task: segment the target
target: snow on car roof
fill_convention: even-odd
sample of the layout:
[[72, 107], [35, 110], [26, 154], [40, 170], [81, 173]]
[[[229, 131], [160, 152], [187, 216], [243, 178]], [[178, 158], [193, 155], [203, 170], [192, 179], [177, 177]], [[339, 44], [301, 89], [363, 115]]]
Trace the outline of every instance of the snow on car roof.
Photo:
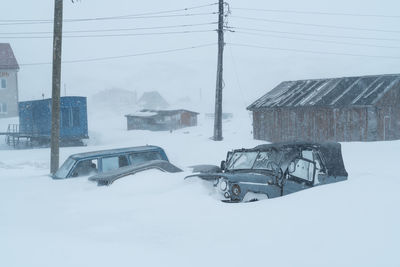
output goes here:
[[75, 154], [71, 155], [70, 157], [77, 160], [81, 159], [86, 158], [101, 156], [117, 154], [128, 152], [142, 152], [156, 150], [161, 150], [163, 149], [157, 146], [148, 145], [146, 146], [142, 146], [132, 147], [113, 149], [103, 150], [87, 152]]

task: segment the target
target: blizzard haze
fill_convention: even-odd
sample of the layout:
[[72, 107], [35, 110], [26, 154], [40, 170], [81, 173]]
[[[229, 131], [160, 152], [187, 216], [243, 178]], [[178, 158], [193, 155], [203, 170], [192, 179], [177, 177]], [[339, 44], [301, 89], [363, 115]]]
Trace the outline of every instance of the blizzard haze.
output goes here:
[[[302, 1], [284, 0], [276, 2], [256, 0], [248, 1], [230, 0], [231, 13], [228, 17], [228, 26], [264, 30], [259, 32], [235, 29], [236, 33], [226, 32], [225, 43], [246, 44], [275, 48], [293, 49], [334, 53], [399, 57], [398, 41], [380, 39], [400, 39], [399, 31], [400, 17], [342, 16], [299, 14], [235, 9], [242, 8], [361, 14], [395, 15], [400, 6], [399, 1], [360, 1], [350, 0], [324, 1], [308, 0]], [[157, 90], [170, 101], [189, 96], [196, 104], [200, 101], [204, 110], [213, 111], [215, 86], [217, 45], [165, 54], [150, 55], [94, 62], [62, 64], [62, 96], [66, 85], [66, 95], [77, 95], [90, 96], [100, 91], [114, 87], [137, 92], [139, 97], [145, 91]], [[227, 45], [225, 49], [224, 80], [224, 109], [230, 112], [241, 110], [283, 80], [352, 76], [372, 74], [398, 73], [398, 59], [386, 58], [330, 55]], [[209, 31], [181, 34], [175, 34], [77, 38], [63, 38], [63, 61], [119, 56], [217, 43], [217, 33], [208, 30], [215, 30], [217, 25], [209, 25], [181, 28], [108, 32], [66, 33], [67, 31], [142, 28], [177, 25], [212, 23], [217, 21], [217, 14], [193, 16], [78, 22], [64, 22], [64, 35], [88, 35], [142, 33], [155, 33], [176, 31]], [[51, 62], [52, 39], [12, 39], [10, 34], [0, 34], [2, 42], [10, 42], [21, 67], [19, 74], [20, 100], [40, 99], [43, 92], [47, 98], [51, 96], [51, 65], [25, 66], [21, 64]], [[83, 0], [73, 3], [64, 0], [64, 18], [93, 18], [139, 14], [212, 4], [213, 1], [178, 0], [137, 2], [126, 0], [105, 1]], [[12, 11], [3, 14], [2, 19], [52, 19], [54, 4], [52, 0], [30, 1], [15, 0], [3, 2], [3, 9]], [[0, 25], [1, 32], [52, 32], [52, 24], [18, 25]], [[202, 8], [160, 15], [203, 13], [217, 12], [217, 5]], [[300, 25], [296, 23], [340, 26], [383, 30], [381, 31], [357, 30]], [[244, 19], [239, 17], [291, 22], [296, 24]], [[363, 38], [357, 39], [318, 36], [329, 35]], [[34, 34], [38, 36], [51, 36], [51, 34]], [[294, 35], [293, 33], [312, 34], [308, 35]], [[15, 36], [28, 36], [24, 34]]]
[[[229, 0], [231, 12], [228, 17], [229, 30], [225, 35], [224, 72], [224, 112], [234, 113], [232, 118], [223, 121], [223, 142], [212, 142], [213, 121], [203, 114], [213, 112], [216, 80], [217, 40], [216, 26], [217, 14], [204, 14], [218, 11], [216, 5], [142, 18], [117, 19], [71, 22], [66, 20], [112, 17], [180, 9], [214, 3], [202, 0], [137, 1], [125, 0], [81, 0], [74, 3], [64, 0], [64, 28], [61, 96], [88, 96], [88, 117], [89, 139], [86, 146], [60, 148], [60, 165], [69, 155], [82, 152], [142, 145], [157, 145], [164, 148], [171, 162], [185, 171], [173, 174], [151, 170], [123, 178], [108, 187], [98, 187], [84, 177], [56, 181], [50, 178], [50, 148], [10, 149], [0, 135], [0, 266], [5, 267], [218, 266], [391, 267], [400, 267], [399, 163], [400, 141], [342, 143], [342, 153], [349, 176], [347, 181], [316, 187], [286, 196], [251, 203], [227, 204], [221, 202], [211, 185], [197, 179], [184, 180], [184, 176], [192, 174], [190, 166], [201, 164], [219, 164], [229, 150], [252, 147], [266, 142], [253, 139], [251, 118], [245, 107], [282, 81], [291, 80], [393, 73], [399, 73], [400, 30], [399, 1], [353, 0], [320, 1], [312, 0], [249, 1]], [[9, 25], [9, 20], [52, 20], [55, 0], [14, 0], [2, 2], [2, 15], [0, 21], [0, 42], [10, 43], [20, 65], [19, 78], [19, 101], [51, 98], [51, 66], [52, 54], [52, 23]], [[125, 115], [138, 109], [137, 101], [143, 93], [157, 90], [173, 108], [187, 108], [200, 113], [197, 126], [169, 132], [127, 131]], [[18, 118], [0, 119], [0, 132], [5, 131], [9, 123], [18, 123]], [[140, 34], [127, 36], [87, 37], [87, 35]], [[159, 28], [187, 24], [208, 24], [179, 28]], [[108, 57], [119, 58], [98, 61], [67, 63]], [[171, 52], [150, 54], [167, 50]], [[136, 28], [158, 28], [142, 30]]]

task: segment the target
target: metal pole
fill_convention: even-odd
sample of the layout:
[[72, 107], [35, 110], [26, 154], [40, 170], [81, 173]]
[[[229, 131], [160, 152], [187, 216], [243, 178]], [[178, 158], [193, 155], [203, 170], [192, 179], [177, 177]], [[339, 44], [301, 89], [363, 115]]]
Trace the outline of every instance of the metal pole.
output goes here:
[[51, 160], [50, 171], [53, 175], [58, 169], [59, 165], [59, 147], [60, 125], [60, 92], [61, 70], [61, 63], [62, 41], [62, 31], [63, 9], [63, 0], [55, 0], [54, 19], [53, 51], [53, 61], [52, 84], [52, 116], [51, 139]]
[[219, 9], [218, 32], [218, 57], [217, 68], [216, 91], [215, 102], [214, 125], [214, 141], [220, 141], [223, 139], [222, 134], [222, 100], [223, 78], [223, 60], [224, 38], [224, 29], [223, 31], [224, 23], [224, 0], [219, 0]]

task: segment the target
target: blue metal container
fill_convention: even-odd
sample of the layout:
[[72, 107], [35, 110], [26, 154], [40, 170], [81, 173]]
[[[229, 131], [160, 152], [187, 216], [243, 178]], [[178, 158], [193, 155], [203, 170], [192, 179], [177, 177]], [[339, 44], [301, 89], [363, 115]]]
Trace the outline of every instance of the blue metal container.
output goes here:
[[[69, 96], [67, 97], [61, 97], [60, 102], [60, 141], [63, 143], [73, 142], [77, 141], [80, 142], [84, 139], [88, 138], [87, 104], [86, 97]], [[42, 99], [44, 100], [39, 100], [19, 102], [19, 121], [20, 125], [19, 132], [24, 135], [31, 136], [31, 140], [36, 140], [40, 142], [47, 142], [50, 140], [51, 132], [51, 106], [52, 104], [51, 99]]]

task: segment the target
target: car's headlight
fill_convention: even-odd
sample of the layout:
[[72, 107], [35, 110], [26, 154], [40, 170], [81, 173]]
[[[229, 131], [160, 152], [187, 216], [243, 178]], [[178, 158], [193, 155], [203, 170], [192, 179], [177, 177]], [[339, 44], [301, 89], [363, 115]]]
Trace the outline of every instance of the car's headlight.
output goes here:
[[220, 188], [223, 192], [224, 191], [226, 190], [228, 185], [226, 180], [222, 179], [221, 179], [220, 184]]
[[240, 186], [238, 184], [234, 184], [232, 187], [232, 193], [236, 196], [240, 195], [241, 191]]

